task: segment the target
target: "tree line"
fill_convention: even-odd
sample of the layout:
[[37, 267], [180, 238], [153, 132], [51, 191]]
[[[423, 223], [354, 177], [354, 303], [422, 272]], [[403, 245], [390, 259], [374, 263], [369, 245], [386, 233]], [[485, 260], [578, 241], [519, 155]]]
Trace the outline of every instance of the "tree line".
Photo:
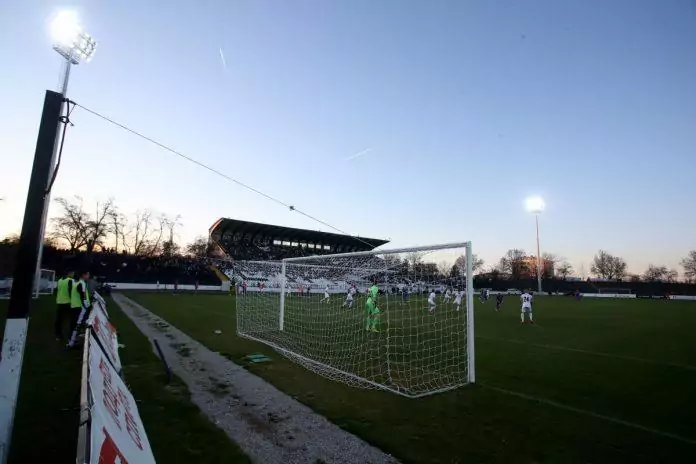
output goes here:
[[183, 254], [201, 257], [210, 255], [210, 245], [205, 237], [199, 237], [183, 247], [177, 242], [177, 231], [182, 225], [180, 215], [172, 215], [164, 213], [158, 213], [150, 209], [139, 210], [131, 214], [124, 214], [112, 199], [96, 202], [93, 207], [87, 208], [81, 197], [74, 197], [73, 199], [57, 198], [53, 201], [59, 208], [49, 221], [46, 236], [49, 243], [58, 248], [64, 248], [71, 252], [85, 251], [89, 259], [95, 251], [112, 251], [116, 253], [122, 252], [142, 256], [175, 256]]
[[[609, 280], [621, 280], [654, 282], [658, 281], [667, 282], [677, 282], [679, 275], [678, 271], [663, 265], [650, 264], [644, 274], [630, 274], [627, 270], [627, 264], [625, 260], [604, 250], [600, 250], [594, 255], [589, 272], [598, 278]], [[514, 279], [518, 279], [523, 275], [537, 277], [537, 267], [534, 259], [530, 260], [529, 256], [522, 249], [510, 249], [500, 259], [497, 265], [490, 269], [487, 273], [509, 275]], [[567, 259], [551, 253], [543, 253], [542, 258], [542, 273], [542, 277], [550, 277], [552, 269], [555, 276], [565, 279], [573, 275], [574, 269]], [[696, 281], [696, 250], [691, 250], [680, 262], [686, 282], [691, 283]]]
[[[644, 274], [628, 274], [627, 269], [627, 264], [625, 260], [604, 250], [600, 250], [594, 255], [590, 269], [590, 273], [600, 279], [654, 282], [677, 282], [679, 277], [678, 271], [663, 265], [650, 264]], [[506, 277], [517, 280], [523, 277], [536, 278], [538, 273], [536, 257], [531, 256], [521, 249], [509, 249], [494, 266], [484, 267], [484, 260], [473, 254], [472, 267], [474, 274], [486, 274], [495, 279]], [[421, 255], [417, 253], [412, 253], [404, 259], [403, 265], [414, 271], [427, 275], [437, 275], [453, 277], [464, 275], [466, 267], [466, 259], [464, 255], [458, 257], [450, 268], [449, 263], [443, 261], [437, 264], [421, 262]], [[565, 279], [574, 275], [574, 269], [567, 259], [552, 253], [542, 253], [542, 278], [549, 278], [553, 277]], [[692, 250], [680, 262], [686, 282], [691, 283], [696, 282], [696, 250]], [[397, 259], [392, 256], [391, 260]]]
[[[201, 236], [183, 247], [177, 243], [177, 231], [182, 225], [181, 216], [155, 212], [150, 209], [139, 210], [129, 215], [121, 212], [113, 199], [96, 202], [90, 211], [79, 196], [72, 199], [58, 198], [53, 201], [60, 207], [50, 220], [47, 237], [49, 243], [59, 248], [65, 248], [72, 252], [85, 251], [89, 259], [94, 251], [106, 251], [123, 252], [143, 256], [174, 256], [182, 254], [198, 257], [211, 256], [213, 244]], [[653, 281], [674, 282], [678, 281], [678, 270], [651, 263], [642, 275], [628, 273], [626, 260], [600, 249], [594, 256], [589, 271], [596, 277], [608, 280]], [[522, 249], [510, 249], [492, 267], [484, 268], [484, 260], [473, 254], [472, 268], [475, 274], [485, 273], [494, 278], [504, 275], [516, 279], [527, 276], [536, 278], [538, 270], [535, 260]], [[466, 268], [466, 258], [462, 255], [452, 264], [444, 261], [439, 263], [423, 263], [423, 253], [411, 253], [404, 257], [385, 255], [384, 259], [390, 262], [388, 267], [393, 268], [400, 266], [425, 275], [440, 275], [453, 277], [463, 274]], [[551, 253], [543, 253], [542, 258], [542, 277], [549, 278], [551, 274], [564, 279], [573, 275], [574, 269], [567, 259]], [[691, 250], [680, 262], [685, 280], [690, 283], [696, 282], [696, 250]], [[18, 238], [5, 238], [4, 243], [10, 243]]]

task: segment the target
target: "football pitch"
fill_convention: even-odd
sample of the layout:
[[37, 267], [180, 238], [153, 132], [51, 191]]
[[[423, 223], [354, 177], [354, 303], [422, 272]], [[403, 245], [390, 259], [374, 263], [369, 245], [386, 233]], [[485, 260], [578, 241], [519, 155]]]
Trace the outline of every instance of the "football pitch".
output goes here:
[[[342, 427], [405, 462], [459, 463], [464, 462], [687, 462], [696, 460], [696, 345], [693, 332], [696, 325], [696, 303], [675, 301], [592, 299], [577, 300], [563, 296], [536, 298], [534, 306], [535, 325], [520, 325], [518, 297], [508, 296], [500, 312], [494, 312], [494, 301], [476, 304], [476, 384], [414, 400], [383, 391], [361, 389], [326, 379], [282, 357], [266, 345], [236, 336], [235, 297], [225, 295], [132, 293], [130, 297], [209, 347], [250, 370]], [[271, 363], [254, 364], [243, 359], [251, 353], [262, 353], [274, 359]], [[319, 309], [319, 298], [313, 297], [301, 305], [313, 311]], [[360, 301], [356, 301], [356, 325], [364, 316]]]

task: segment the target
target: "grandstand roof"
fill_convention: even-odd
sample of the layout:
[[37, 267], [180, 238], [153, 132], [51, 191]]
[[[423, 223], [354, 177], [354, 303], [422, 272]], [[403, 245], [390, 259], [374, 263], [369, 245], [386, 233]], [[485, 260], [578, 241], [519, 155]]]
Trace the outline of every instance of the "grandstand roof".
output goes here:
[[331, 246], [333, 251], [338, 252], [367, 251], [388, 243], [388, 240], [368, 238], [303, 229], [224, 218], [220, 218], [209, 229], [210, 236], [217, 241], [224, 235], [232, 235], [238, 233], [242, 233], [253, 239], [266, 237], [276, 240], [312, 243]]

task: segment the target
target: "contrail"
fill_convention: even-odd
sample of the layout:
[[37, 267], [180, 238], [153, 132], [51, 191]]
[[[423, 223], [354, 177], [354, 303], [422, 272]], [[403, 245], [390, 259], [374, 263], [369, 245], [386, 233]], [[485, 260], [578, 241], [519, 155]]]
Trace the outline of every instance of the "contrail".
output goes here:
[[372, 151], [373, 149], [370, 147], [346, 158], [345, 157], [345, 161], [348, 161], [362, 156]]
[[222, 64], [224, 69], [227, 70], [226, 62], [222, 48], [220, 46], [219, 51], [219, 52]]

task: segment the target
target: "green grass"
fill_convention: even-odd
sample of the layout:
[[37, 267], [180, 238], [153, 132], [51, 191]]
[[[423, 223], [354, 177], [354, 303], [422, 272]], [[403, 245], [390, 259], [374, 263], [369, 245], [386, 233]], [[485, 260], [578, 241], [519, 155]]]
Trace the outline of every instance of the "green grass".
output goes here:
[[[345, 428], [404, 461], [448, 463], [467, 462], [686, 462], [696, 457], [696, 403], [692, 400], [696, 385], [696, 348], [692, 329], [696, 323], [696, 304], [691, 302], [638, 300], [576, 300], [564, 297], [539, 298], [535, 305], [536, 325], [520, 326], [518, 302], [509, 296], [500, 314], [492, 311], [493, 301], [476, 307], [477, 384], [425, 398], [411, 400], [388, 392], [357, 389], [319, 376], [287, 360], [267, 346], [235, 336], [235, 297], [216, 295], [131, 294], [138, 302], [208, 346], [247, 368]], [[272, 363], [255, 364], [246, 362], [243, 356], [259, 352], [274, 358]], [[323, 320], [316, 314], [309, 318], [317, 325]], [[358, 345], [353, 350], [370, 349], [370, 345]], [[309, 311], [319, 310], [314, 302], [308, 306]], [[335, 323], [324, 330], [336, 330]], [[363, 310], [355, 309], [358, 319]]]
[[[52, 337], [52, 327], [55, 308], [51, 298], [41, 298], [32, 310], [10, 458], [10, 463], [44, 462], [50, 454], [52, 462], [74, 462], [77, 444], [78, 412], [82, 350], [67, 351]], [[120, 352], [126, 382], [134, 395], [157, 462], [247, 463], [248, 459], [237, 446], [228, 439], [224, 432], [207, 420], [189, 400], [189, 393], [185, 385], [175, 376], [168, 386], [162, 364], [152, 352], [150, 342], [120, 310], [109, 300], [109, 316], [119, 331], [120, 342], [126, 345]], [[0, 306], [3, 328], [7, 301], [1, 301]]]
[[[82, 350], [66, 351], [61, 343], [55, 340], [53, 334], [53, 324], [56, 304], [48, 297], [33, 301], [25, 351], [21, 381], [9, 459], [11, 464], [44, 462], [49, 454], [56, 462], [75, 462], [79, 416], [79, 400]], [[5, 319], [7, 314], [8, 300], [0, 300], [0, 326], [4, 332]]]

